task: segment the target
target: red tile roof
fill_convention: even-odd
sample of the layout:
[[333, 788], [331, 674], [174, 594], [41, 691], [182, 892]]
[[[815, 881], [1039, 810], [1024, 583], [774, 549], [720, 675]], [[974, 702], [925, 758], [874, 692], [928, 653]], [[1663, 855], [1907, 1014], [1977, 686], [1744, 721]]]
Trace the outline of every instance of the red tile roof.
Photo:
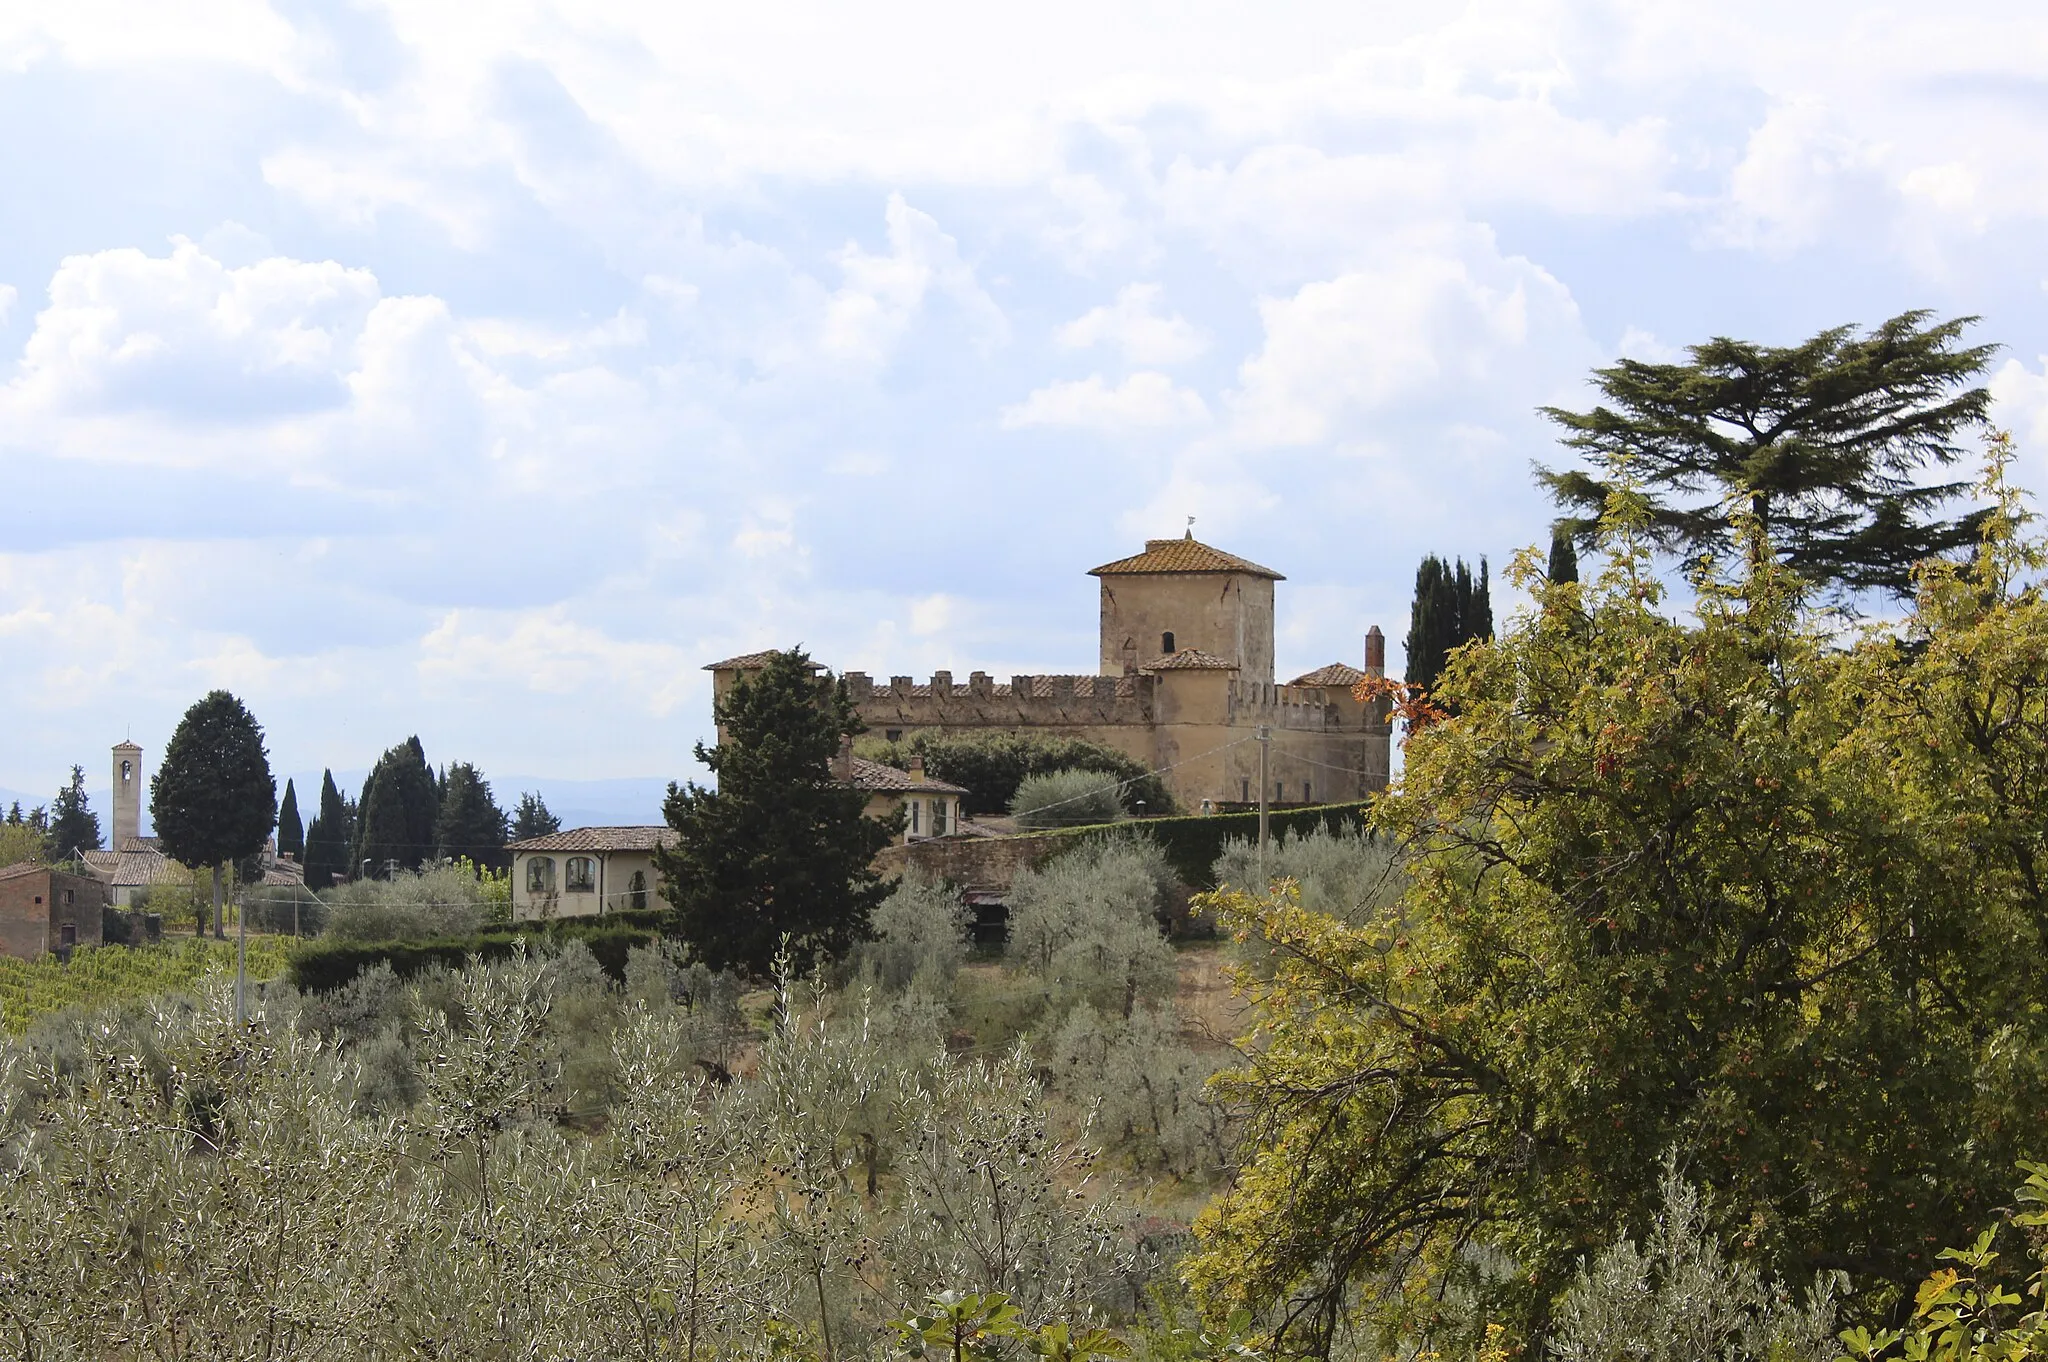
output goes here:
[[[713, 671], [738, 670], [759, 670], [765, 667], [779, 650], [766, 650], [741, 655], [705, 665], [702, 669]], [[821, 664], [813, 663], [814, 670]]]
[[48, 871], [50, 867], [42, 862], [30, 860], [15, 863], [0, 869], [0, 880], [7, 880]]
[[1188, 648], [1155, 659], [1139, 668], [1143, 673], [1169, 670], [1238, 670], [1236, 663], [1196, 648]]
[[851, 761], [853, 787], [875, 793], [939, 793], [966, 794], [965, 788], [926, 776], [921, 780], [904, 771], [855, 756]]
[[1296, 678], [1286, 684], [1290, 686], [1323, 687], [1343, 687], [1348, 689], [1364, 679], [1366, 673], [1340, 662], [1330, 664]]
[[1180, 539], [1147, 539], [1145, 552], [1091, 569], [1089, 576], [1169, 573], [1241, 573], [1276, 580], [1286, 580], [1282, 574], [1194, 540], [1191, 533]]
[[505, 850], [517, 852], [648, 852], [673, 844], [676, 837], [674, 830], [665, 825], [584, 827], [552, 833], [508, 843]]

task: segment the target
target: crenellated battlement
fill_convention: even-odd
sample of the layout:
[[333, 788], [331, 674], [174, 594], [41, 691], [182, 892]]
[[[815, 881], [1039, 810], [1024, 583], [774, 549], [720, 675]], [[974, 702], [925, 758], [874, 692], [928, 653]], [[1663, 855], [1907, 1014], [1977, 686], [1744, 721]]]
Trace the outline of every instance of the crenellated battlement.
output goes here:
[[1351, 707], [1332, 704], [1325, 689], [1320, 687], [1294, 686], [1233, 680], [1229, 685], [1230, 723], [1265, 724], [1284, 729], [1303, 730], [1339, 729], [1348, 726], [1363, 727], [1363, 714], [1348, 714]]
[[950, 671], [935, 672], [928, 682], [919, 683], [909, 676], [893, 676], [883, 685], [864, 672], [847, 672], [844, 678], [851, 701], [869, 727], [964, 727], [1144, 725], [1153, 722], [1156, 680], [1150, 676], [1103, 677], [1088, 675], [1015, 675], [1003, 684], [986, 672], [971, 672], [965, 683], [956, 683]]

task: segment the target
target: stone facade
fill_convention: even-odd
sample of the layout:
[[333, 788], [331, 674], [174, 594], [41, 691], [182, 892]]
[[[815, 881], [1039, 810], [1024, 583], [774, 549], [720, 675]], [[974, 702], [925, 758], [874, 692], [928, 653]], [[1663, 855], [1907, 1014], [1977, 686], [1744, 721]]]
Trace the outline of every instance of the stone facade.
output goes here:
[[[945, 670], [923, 682], [898, 674], [884, 683], [859, 670], [845, 673], [851, 699], [871, 732], [897, 738], [912, 731], [1041, 733], [1096, 741], [1163, 773], [1166, 785], [1185, 811], [1258, 801], [1259, 730], [1271, 730], [1267, 798], [1277, 804], [1353, 801], [1386, 787], [1390, 774], [1391, 732], [1384, 702], [1353, 699], [1351, 686], [1364, 675], [1384, 672], [1383, 640], [1377, 627], [1367, 635], [1363, 671], [1334, 662], [1281, 685], [1274, 680], [1274, 585], [1281, 575], [1189, 538], [1148, 541], [1145, 552], [1092, 570], [1102, 584], [1098, 675], [1016, 675], [1003, 682], [977, 670], [961, 682]], [[765, 653], [712, 664], [714, 695], [721, 697], [738, 676], [763, 664]]]
[[105, 888], [99, 879], [60, 872], [35, 862], [25, 862], [0, 870], [0, 954], [22, 959], [36, 959], [48, 953], [83, 946], [96, 946], [102, 943], [102, 911], [108, 900]]

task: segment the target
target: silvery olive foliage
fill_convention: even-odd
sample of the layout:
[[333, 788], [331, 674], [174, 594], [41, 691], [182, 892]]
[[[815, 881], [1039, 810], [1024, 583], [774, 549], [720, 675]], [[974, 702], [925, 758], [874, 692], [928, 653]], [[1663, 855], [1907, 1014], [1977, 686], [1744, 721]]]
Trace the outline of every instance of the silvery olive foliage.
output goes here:
[[1174, 954], [1159, 926], [1172, 876], [1160, 848], [1144, 840], [1114, 840], [1085, 846], [1036, 871], [1021, 872], [1014, 881], [1009, 898], [1009, 939], [1005, 962], [1044, 981], [1057, 1010], [1080, 1000], [1128, 1018], [1139, 1001], [1170, 993], [1178, 971]]
[[1641, 1243], [1624, 1234], [1581, 1268], [1556, 1309], [1549, 1349], [1556, 1362], [1828, 1362], [1842, 1354], [1835, 1342], [1835, 1281], [1823, 1273], [1796, 1302], [1783, 1284], [1727, 1256], [1708, 1223], [1703, 1195], [1667, 1162], [1660, 1184], [1662, 1207]]
[[916, 983], [931, 991], [947, 990], [967, 956], [970, 911], [952, 886], [925, 877], [913, 869], [906, 873], [889, 896], [877, 908], [871, 921], [877, 938], [856, 948], [856, 966], [872, 967], [878, 982], [887, 989], [902, 989]]
[[[1270, 842], [1267, 854], [1268, 878], [1293, 880], [1298, 887], [1303, 908], [1353, 923], [1364, 921], [1376, 910], [1396, 900], [1407, 883], [1391, 841], [1353, 830], [1334, 832], [1318, 826], [1304, 833], [1284, 833]], [[1232, 839], [1213, 869], [1217, 885], [1258, 890], [1259, 853], [1255, 841]]]
[[[460, 1359], [880, 1357], [892, 1347], [890, 1322], [948, 1286], [1002, 1289], [1037, 1323], [1068, 1317], [1119, 1264], [1116, 1226], [1089, 1174], [1089, 1151], [1049, 1134], [1043, 1093], [1020, 1054], [993, 1062], [949, 1058], [913, 1010], [783, 984], [767, 1031], [731, 1066], [704, 1063], [718, 988], [700, 979], [687, 1005], [669, 987], [628, 995], [568, 950], [410, 980], [396, 1024], [369, 1016], [388, 979], [341, 1000], [272, 996], [251, 1024], [237, 1027], [225, 988], [123, 1017], [94, 1019], [0, 1050], [0, 1352], [33, 1359]], [[578, 1065], [602, 1073], [603, 1110], [594, 1118], [578, 1104], [597, 1089]], [[690, 978], [640, 961], [638, 983]], [[403, 1055], [408, 1087], [391, 1083], [392, 1049]]]
[[1239, 1133], [1229, 1111], [1207, 1093], [1207, 1081], [1227, 1060], [1226, 1052], [1200, 1052], [1183, 1040], [1179, 1018], [1171, 1004], [1136, 1008], [1129, 1018], [1101, 1013], [1085, 1002], [1075, 1006], [1051, 1037], [1049, 1060], [1054, 1090], [1077, 1107], [1092, 1112], [1095, 1133], [1108, 1146], [1126, 1154], [1137, 1168], [1188, 1178], [1212, 1178], [1226, 1171]]

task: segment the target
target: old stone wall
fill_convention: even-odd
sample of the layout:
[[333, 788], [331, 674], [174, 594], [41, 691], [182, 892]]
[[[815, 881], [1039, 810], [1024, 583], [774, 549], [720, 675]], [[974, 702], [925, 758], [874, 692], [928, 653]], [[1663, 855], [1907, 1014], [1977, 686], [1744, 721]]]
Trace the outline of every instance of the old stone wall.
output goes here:
[[1103, 676], [1123, 675], [1127, 665], [1142, 666], [1165, 653], [1165, 634], [1172, 633], [1173, 650], [1198, 649], [1238, 664], [1243, 677], [1269, 683], [1274, 675], [1274, 593], [1272, 580], [1244, 573], [1143, 573], [1106, 576], [1101, 579], [1100, 665]]
[[46, 870], [0, 879], [0, 953], [24, 959], [35, 959], [66, 944], [64, 927], [72, 927], [72, 946], [99, 945], [102, 939], [102, 909], [107, 901], [106, 887], [99, 879]]

